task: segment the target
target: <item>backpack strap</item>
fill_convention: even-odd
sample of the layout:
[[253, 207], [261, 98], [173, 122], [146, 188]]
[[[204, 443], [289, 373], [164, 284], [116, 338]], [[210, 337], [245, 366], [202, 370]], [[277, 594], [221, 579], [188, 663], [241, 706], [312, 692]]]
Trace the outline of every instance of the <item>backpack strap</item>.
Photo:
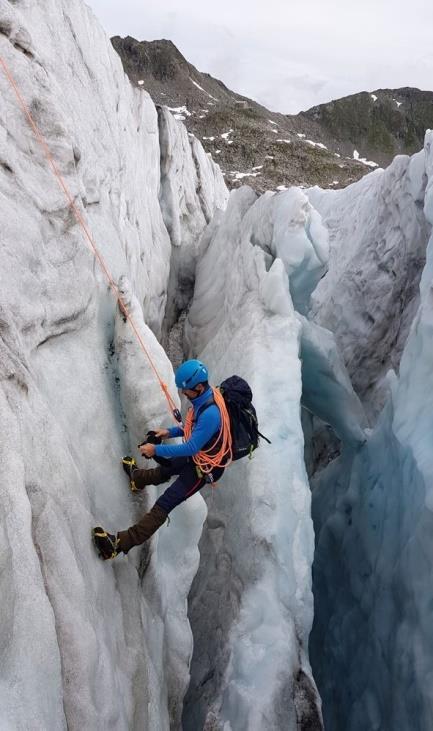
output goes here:
[[268, 444], [272, 444], [271, 440], [270, 440], [265, 436], [257, 429], [257, 433], [259, 437], [265, 440]]
[[268, 444], [272, 444], [271, 440], [270, 440], [259, 431], [257, 425], [257, 420], [254, 416], [249, 410], [238, 404], [236, 404], [238, 411], [247, 414], [251, 417], [253, 417], [251, 421], [252, 424], [255, 430], [257, 435], [261, 438], [265, 440]]

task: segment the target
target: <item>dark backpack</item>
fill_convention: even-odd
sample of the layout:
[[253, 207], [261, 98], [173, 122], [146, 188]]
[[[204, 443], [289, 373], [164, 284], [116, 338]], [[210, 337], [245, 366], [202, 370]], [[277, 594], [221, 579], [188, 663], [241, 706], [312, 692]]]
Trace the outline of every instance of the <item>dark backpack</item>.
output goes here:
[[252, 403], [252, 392], [248, 383], [240, 377], [233, 375], [222, 382], [219, 388], [224, 399], [230, 419], [232, 442], [232, 457], [233, 461], [240, 459], [245, 456], [250, 456], [254, 450], [258, 447], [259, 436], [269, 443], [271, 441], [259, 432], [256, 411]]

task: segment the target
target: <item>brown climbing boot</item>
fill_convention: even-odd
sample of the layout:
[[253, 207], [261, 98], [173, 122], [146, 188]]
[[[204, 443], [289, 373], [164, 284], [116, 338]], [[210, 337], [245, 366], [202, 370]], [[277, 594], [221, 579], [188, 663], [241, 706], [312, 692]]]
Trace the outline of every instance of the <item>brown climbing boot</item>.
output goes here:
[[130, 479], [130, 487], [133, 492], [142, 490], [145, 487], [149, 485], [158, 485], [170, 480], [170, 475], [167, 474], [167, 470], [163, 466], [159, 466], [151, 469], [143, 469], [135, 468], [132, 472]]
[[148, 485], [158, 485], [167, 481], [171, 476], [167, 474], [167, 470], [160, 466], [156, 468], [146, 470], [138, 468], [137, 464], [134, 458], [126, 455], [122, 460], [122, 466], [129, 478], [130, 482], [130, 488], [133, 493], [141, 490]]
[[119, 546], [119, 539], [114, 535], [109, 533], [101, 527], [98, 526], [92, 529], [92, 535], [95, 546], [101, 559], [106, 560], [114, 559], [118, 554], [120, 549]]
[[155, 504], [150, 511], [143, 516], [139, 522], [127, 530], [118, 532], [117, 537], [119, 550], [127, 553], [132, 547], [143, 543], [150, 538], [167, 519], [168, 515], [159, 505]]

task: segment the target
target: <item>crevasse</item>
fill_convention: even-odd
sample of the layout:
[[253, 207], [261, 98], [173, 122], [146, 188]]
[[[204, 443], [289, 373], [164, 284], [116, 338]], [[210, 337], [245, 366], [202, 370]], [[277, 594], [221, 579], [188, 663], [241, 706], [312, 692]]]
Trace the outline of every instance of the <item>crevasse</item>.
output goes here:
[[[360, 368], [360, 343], [364, 347], [363, 372], [357, 377], [361, 396], [376, 389], [379, 394], [375, 409], [385, 402], [382, 413], [373, 426], [366, 444], [355, 450], [345, 445], [341, 456], [312, 480], [316, 549], [314, 572], [316, 611], [310, 646], [314, 671], [323, 700], [325, 726], [334, 729], [364, 730], [429, 729], [433, 721], [430, 680], [433, 658], [431, 640], [432, 499], [432, 432], [431, 375], [432, 371], [431, 318], [433, 192], [432, 133], [427, 132], [424, 151], [411, 158], [398, 157], [387, 171], [376, 172], [354, 187], [351, 201], [348, 192], [333, 199], [313, 190], [312, 198], [326, 217], [336, 216], [346, 239], [346, 258], [335, 265], [331, 298], [344, 314], [337, 325], [337, 340], [344, 343], [350, 368]], [[326, 292], [330, 290], [326, 278], [316, 293], [318, 318], [331, 318]], [[417, 272], [419, 294], [411, 289], [413, 272], [404, 266], [415, 256], [422, 260]], [[377, 267], [377, 231], [369, 226], [371, 221], [381, 221], [380, 248], [386, 254]], [[365, 300], [375, 321], [369, 337], [362, 320]], [[362, 288], [356, 287], [355, 267], [364, 271]], [[399, 369], [378, 381], [378, 374], [392, 365]], [[426, 243], [428, 256], [423, 271], [422, 264]]]
[[[0, 728], [99, 729], [223, 729], [227, 731], [323, 728], [316, 679], [324, 700], [325, 724], [335, 730], [431, 727], [429, 609], [431, 474], [431, 240], [418, 296], [417, 286], [433, 218], [432, 136], [428, 134], [424, 151], [339, 192], [289, 190], [259, 197], [245, 186], [228, 197], [220, 169], [166, 109], [156, 110], [147, 92], [131, 87], [109, 42], [86, 6], [79, 0], [54, 3], [0, 3], [0, 48], [119, 287], [155, 364], [174, 395], [173, 368], [163, 348], [180, 313], [186, 318], [184, 351], [207, 360], [215, 383], [236, 371], [251, 382], [262, 429], [272, 441], [250, 462], [234, 464], [217, 490], [206, 490], [177, 509], [149, 545], [111, 563], [100, 563], [90, 543], [90, 528], [98, 522], [113, 531], [127, 527], [155, 498], [156, 490], [132, 499], [118, 460], [134, 448], [147, 429], [168, 419], [164, 400], [144, 356], [118, 309], [2, 73], [0, 113], [0, 397], [2, 424], [0, 443], [1, 650]], [[311, 415], [308, 442], [317, 435], [318, 419], [330, 426], [341, 442], [341, 456], [312, 480], [316, 535], [315, 582], [316, 617], [311, 643], [315, 679], [311, 671], [308, 645], [313, 616], [311, 573], [314, 544], [310, 491], [305, 466], [301, 406]], [[400, 367], [399, 376], [385, 376], [389, 366]]]
[[[186, 336], [191, 348], [213, 366], [217, 382], [229, 372], [241, 373], [251, 383], [263, 430], [273, 443], [259, 450], [252, 463], [245, 461], [233, 465], [224, 477], [224, 484], [207, 497], [208, 521], [200, 544], [201, 564], [191, 592], [190, 615], [195, 643], [191, 683], [184, 714], [184, 729], [222, 727], [231, 729], [322, 728], [320, 706], [308, 659], [308, 634], [312, 618], [311, 569], [313, 538], [310, 511], [310, 493], [304, 463], [300, 403], [302, 388], [300, 353], [303, 325], [295, 310], [297, 284], [304, 279], [298, 302], [302, 310], [326, 265], [327, 234], [304, 194], [298, 190], [258, 197], [248, 186], [232, 193], [225, 214], [219, 214], [203, 235], [196, 275], [195, 293], [186, 324]], [[308, 235], [314, 221], [315, 239]]]
[[[208, 664], [219, 680], [208, 708], [197, 702], [203, 721], [236, 728], [274, 728], [276, 723], [295, 729], [304, 719], [320, 729], [320, 704], [308, 661], [307, 642], [312, 620], [311, 570], [313, 538], [299, 411], [301, 380], [299, 348], [303, 326], [292, 304], [304, 311], [309, 294], [326, 266], [327, 237], [317, 214], [299, 190], [257, 203], [251, 190], [241, 190], [230, 205], [235, 219], [245, 213], [240, 250], [237, 223], [224, 213], [228, 195], [220, 170], [164, 108], [158, 114], [146, 91], [131, 87], [109, 42], [83, 2], [0, 4], [0, 49], [119, 288], [153, 361], [174, 395], [173, 369], [160, 343], [191, 296], [196, 267], [214, 267], [217, 276], [198, 275], [188, 328], [191, 345], [207, 357], [215, 379], [239, 369], [253, 382], [263, 423], [275, 442], [253, 465], [236, 466], [220, 493], [226, 518], [237, 518], [217, 552], [220, 570], [213, 574], [220, 585], [230, 562], [240, 583], [228, 583], [227, 603], [221, 607], [223, 631], [216, 633], [224, 658]], [[165, 402], [148, 365], [116, 306], [106, 280], [83, 242], [81, 233], [6, 80], [1, 73], [0, 148], [1, 293], [0, 396], [2, 406], [0, 539], [2, 551], [1, 593], [4, 598], [0, 720], [2, 728], [137, 729], [179, 729], [193, 646], [186, 601], [199, 561], [198, 544], [207, 509], [200, 494], [175, 511], [169, 528], [162, 528], [150, 545], [112, 563], [99, 562], [90, 541], [90, 528], [98, 523], [114, 531], [129, 526], [155, 497], [155, 492], [133, 500], [120, 467], [120, 455], [135, 448], [148, 428], [166, 419]], [[271, 354], [279, 366], [270, 377], [262, 369]], [[221, 275], [231, 282], [233, 298], [225, 297]], [[208, 317], [216, 334], [212, 339], [201, 318]], [[210, 290], [200, 306], [200, 281]], [[283, 226], [268, 243], [272, 222]], [[269, 475], [276, 464], [278, 476], [269, 490]], [[229, 249], [237, 268], [222, 260]], [[221, 250], [210, 243], [218, 230]], [[208, 245], [218, 264], [204, 255]], [[197, 641], [198, 657], [205, 648]], [[256, 694], [263, 687], [263, 703]]]

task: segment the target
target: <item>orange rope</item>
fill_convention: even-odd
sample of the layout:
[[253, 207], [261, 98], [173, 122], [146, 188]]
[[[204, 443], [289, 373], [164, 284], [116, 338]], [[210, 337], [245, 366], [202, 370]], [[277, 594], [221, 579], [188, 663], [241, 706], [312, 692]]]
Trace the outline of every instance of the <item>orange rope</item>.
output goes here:
[[63, 191], [70, 207], [73, 212], [78, 223], [81, 227], [102, 270], [105, 275], [118, 303], [120, 310], [128, 321], [136, 337], [154, 372], [167, 401], [170, 410], [176, 421], [181, 420], [177, 417], [178, 411], [176, 405], [168, 390], [167, 385], [163, 382], [128, 309], [122, 298], [118, 288], [114, 281], [102, 256], [97, 248], [93, 238], [62, 176], [59, 171], [46, 141], [33, 118], [31, 113], [15, 81], [9, 68], [4, 60], [0, 55], [0, 64], [17, 98], [19, 105], [35, 135], [38, 142], [41, 146], [60, 187]]
[[[201, 451], [192, 457], [194, 462], [204, 475], [208, 474], [215, 468], [223, 466], [228, 466], [232, 460], [232, 442], [230, 424], [230, 419], [224, 399], [219, 389], [212, 388], [214, 399], [221, 413], [221, 428], [215, 441], [206, 451]], [[193, 430], [193, 423], [194, 413], [193, 408], [190, 408], [185, 419], [184, 432], [185, 442], [190, 438]], [[220, 442], [220, 446], [216, 454], [214, 451]]]

